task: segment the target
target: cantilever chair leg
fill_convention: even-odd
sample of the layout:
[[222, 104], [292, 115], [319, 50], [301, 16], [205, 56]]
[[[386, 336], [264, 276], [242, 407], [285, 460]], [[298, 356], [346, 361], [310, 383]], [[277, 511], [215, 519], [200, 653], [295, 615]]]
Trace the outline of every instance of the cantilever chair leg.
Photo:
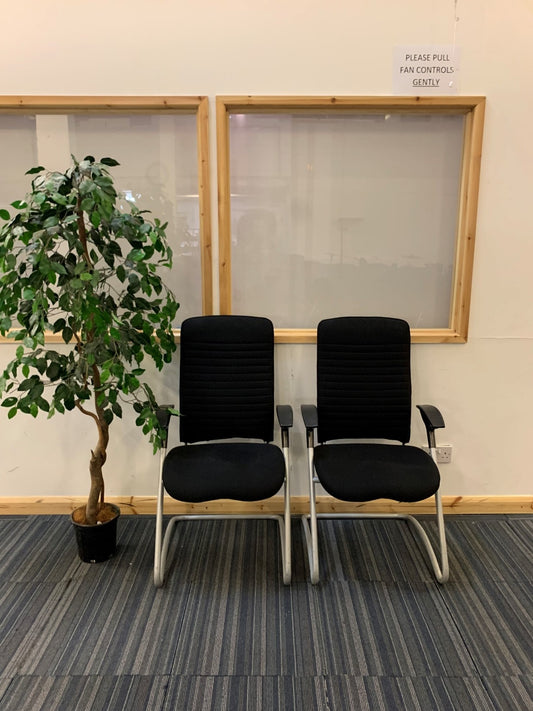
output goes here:
[[432, 545], [425, 531], [417, 519], [410, 515], [398, 515], [399, 518], [403, 518], [409, 522], [417, 533], [419, 540], [425, 549], [427, 554], [436, 579], [441, 584], [447, 582], [449, 575], [449, 569], [445, 531], [441, 495], [439, 490], [435, 493], [436, 513], [439, 539], [440, 557], [440, 565]]
[[[311, 439], [311, 446], [308, 446], [308, 467], [309, 489], [309, 501], [310, 513], [301, 517], [307, 548], [310, 579], [313, 584], [317, 584], [319, 580], [318, 538], [317, 523], [316, 501], [315, 486], [318, 480], [314, 474], [313, 452], [314, 452]], [[308, 433], [308, 437], [313, 437], [312, 433]]]
[[[314, 451], [312, 445], [308, 450], [308, 468], [310, 499], [309, 503], [310, 507], [309, 514], [301, 517], [307, 548], [310, 579], [312, 584], [318, 584], [319, 578], [318, 538], [317, 518], [342, 519], [377, 519], [392, 518], [406, 521], [411, 525], [413, 532], [417, 534], [419, 542], [425, 550], [437, 582], [442, 584], [448, 581], [449, 575], [449, 566], [441, 494], [439, 489], [435, 494], [436, 513], [439, 541], [440, 563], [438, 560], [432, 545], [426, 532], [418, 520], [410, 514], [392, 513], [352, 513], [335, 514], [331, 513], [317, 514], [315, 489], [318, 480], [314, 472], [313, 455]], [[430, 453], [435, 459], [435, 451]]]
[[283, 450], [286, 470], [284, 488], [284, 515], [274, 514], [236, 514], [232, 515], [222, 514], [179, 514], [170, 518], [163, 537], [163, 521], [164, 489], [162, 476], [163, 464], [166, 454], [166, 449], [161, 449], [160, 470], [160, 477], [157, 506], [154, 563], [154, 583], [155, 587], [161, 587], [164, 583], [168, 551], [174, 532], [174, 528], [179, 521], [186, 520], [216, 520], [239, 519], [258, 519], [277, 520], [279, 527], [283, 583], [287, 585], [291, 583], [291, 524], [288, 444]]
[[440, 491], [435, 494], [440, 554], [440, 564], [433, 547], [426, 532], [418, 520], [410, 514], [392, 513], [352, 513], [345, 513], [337, 514], [331, 513], [317, 514], [315, 507], [312, 503], [310, 516], [301, 516], [308, 549], [310, 577], [312, 583], [316, 584], [319, 580], [317, 534], [316, 523], [318, 518], [341, 519], [393, 519], [404, 520], [411, 525], [413, 532], [417, 534], [419, 542], [425, 550], [437, 582], [442, 584], [448, 581], [449, 575], [449, 570], [446, 540]]
[[167, 538], [168, 532], [168, 528], [163, 542], [163, 516], [164, 494], [164, 488], [162, 475], [163, 469], [163, 465], [166, 454], [166, 447], [163, 447], [160, 452], [159, 480], [157, 501], [156, 524], [154, 562], [154, 586], [159, 587], [163, 586], [167, 553], [168, 549], [168, 542]]
[[449, 571], [447, 550], [444, 527], [441, 523], [442, 515], [442, 507], [440, 501], [440, 494], [438, 491], [436, 495], [437, 503], [437, 519], [439, 532], [440, 554], [440, 564], [427, 534], [418, 520], [413, 516], [409, 514], [393, 513], [387, 514], [371, 513], [367, 514], [363, 513], [348, 513], [336, 514], [332, 513], [318, 514], [316, 518], [343, 519], [391, 519], [404, 520], [411, 525], [413, 532], [417, 534], [419, 542], [425, 550], [429, 559], [430, 564], [437, 581], [442, 584], [448, 581], [449, 575]]
[[290, 499], [289, 448], [288, 437], [283, 436], [282, 449], [285, 462], [284, 499], [284, 511], [283, 520], [280, 519], [281, 551], [282, 555], [283, 577], [284, 584], [290, 584], [292, 572], [291, 543], [291, 518]]

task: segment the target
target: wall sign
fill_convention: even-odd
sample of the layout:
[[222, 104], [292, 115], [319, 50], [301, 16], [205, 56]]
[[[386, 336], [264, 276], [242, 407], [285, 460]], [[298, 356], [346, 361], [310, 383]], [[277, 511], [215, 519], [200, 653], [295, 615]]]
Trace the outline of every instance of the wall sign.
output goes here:
[[441, 45], [433, 46], [423, 45], [421, 46], [401, 46], [395, 48], [394, 57], [393, 84], [395, 94], [406, 95], [436, 94], [441, 95], [450, 95], [458, 93], [459, 49], [453, 45]]

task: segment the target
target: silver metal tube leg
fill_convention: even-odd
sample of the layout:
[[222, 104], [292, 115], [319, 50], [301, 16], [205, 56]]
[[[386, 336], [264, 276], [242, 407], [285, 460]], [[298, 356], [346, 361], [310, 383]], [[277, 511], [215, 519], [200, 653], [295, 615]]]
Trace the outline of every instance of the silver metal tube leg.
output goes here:
[[154, 559], [154, 586], [159, 587], [163, 584], [164, 576], [164, 566], [162, 563], [162, 539], [163, 517], [164, 493], [164, 488], [162, 475], [163, 469], [163, 465], [166, 454], [166, 448], [162, 448], [160, 454], [159, 481], [156, 518], [155, 544]]
[[302, 516], [301, 519], [307, 546], [310, 577], [312, 584], [317, 584], [319, 580], [318, 543], [316, 505], [314, 467], [314, 461], [313, 457], [314, 451], [314, 447], [308, 447], [308, 468], [309, 490], [309, 516]]
[[291, 521], [290, 498], [290, 472], [289, 449], [288, 446], [283, 448], [285, 463], [284, 505], [284, 526], [282, 546], [283, 558], [283, 581], [285, 585], [291, 583], [292, 567], [291, 544]]

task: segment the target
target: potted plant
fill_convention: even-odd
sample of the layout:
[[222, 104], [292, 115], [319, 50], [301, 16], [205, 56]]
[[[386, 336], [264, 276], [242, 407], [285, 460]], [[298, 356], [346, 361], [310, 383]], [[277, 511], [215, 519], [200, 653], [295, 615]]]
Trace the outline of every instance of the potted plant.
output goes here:
[[[154, 444], [154, 452], [160, 446], [162, 432], [156, 414], [158, 406], [152, 390], [143, 378], [146, 360], [151, 359], [159, 370], [171, 359], [176, 346], [171, 325], [179, 305], [160, 277], [160, 269], [171, 267], [172, 253], [165, 236], [166, 225], [126, 201], [121, 203], [108, 168], [119, 165], [113, 158], [95, 159], [90, 155], [80, 162], [75, 159], [66, 172], [47, 172], [40, 166], [27, 172], [32, 175], [31, 189], [25, 200], [11, 203], [18, 213], [13, 217], [1, 209], [0, 217], [7, 221], [0, 229], [0, 333], [17, 343], [16, 354], [0, 376], [0, 404], [8, 409], [8, 419], [20, 412], [36, 417], [41, 411], [51, 416], [76, 410], [87, 416], [96, 427], [97, 439], [89, 460], [90, 488], [87, 504], [72, 513], [73, 522], [89, 534], [89, 548], [100, 523], [115, 519], [120, 510], [105, 503], [103, 472], [109, 441], [109, 429], [114, 417], [122, 417], [124, 403], [131, 405], [137, 414], [136, 423]], [[105, 552], [83, 553], [79, 527], [77, 534], [81, 558], [89, 560], [105, 559], [114, 553], [114, 544]], [[63, 344], [58, 348], [53, 341]]]

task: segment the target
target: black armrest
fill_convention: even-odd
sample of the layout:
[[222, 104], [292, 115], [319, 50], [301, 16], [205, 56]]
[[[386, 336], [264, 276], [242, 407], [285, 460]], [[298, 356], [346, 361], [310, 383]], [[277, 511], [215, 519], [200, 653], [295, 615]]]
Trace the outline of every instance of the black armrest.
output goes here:
[[281, 428], [289, 428], [293, 426], [293, 410], [291, 405], [277, 405], [276, 409], [278, 421]]
[[432, 430], [445, 427], [444, 419], [438, 408], [432, 405], [416, 405], [420, 412], [426, 428]]
[[314, 449], [315, 431], [318, 426], [318, 414], [316, 405], [303, 404], [301, 407], [301, 412], [306, 429], [307, 449]]
[[281, 429], [282, 448], [288, 448], [289, 444], [289, 430], [293, 425], [293, 413], [292, 406], [288, 405], [277, 405], [276, 408], [277, 416]]
[[428, 438], [428, 444], [430, 448], [435, 446], [435, 437], [434, 433], [435, 429], [441, 428], [445, 427], [444, 419], [438, 408], [432, 405], [417, 405], [422, 417], [426, 430]]
[[317, 409], [315, 405], [303, 404], [301, 407], [301, 412], [304, 422], [306, 429], [313, 429], [317, 428], [318, 424], [318, 418]]
[[169, 425], [171, 416], [176, 413], [173, 404], [163, 404], [165, 405], [160, 405], [156, 411], [156, 415], [158, 422], [160, 426], [165, 432], [165, 436], [163, 440], [163, 447], [167, 447]]

